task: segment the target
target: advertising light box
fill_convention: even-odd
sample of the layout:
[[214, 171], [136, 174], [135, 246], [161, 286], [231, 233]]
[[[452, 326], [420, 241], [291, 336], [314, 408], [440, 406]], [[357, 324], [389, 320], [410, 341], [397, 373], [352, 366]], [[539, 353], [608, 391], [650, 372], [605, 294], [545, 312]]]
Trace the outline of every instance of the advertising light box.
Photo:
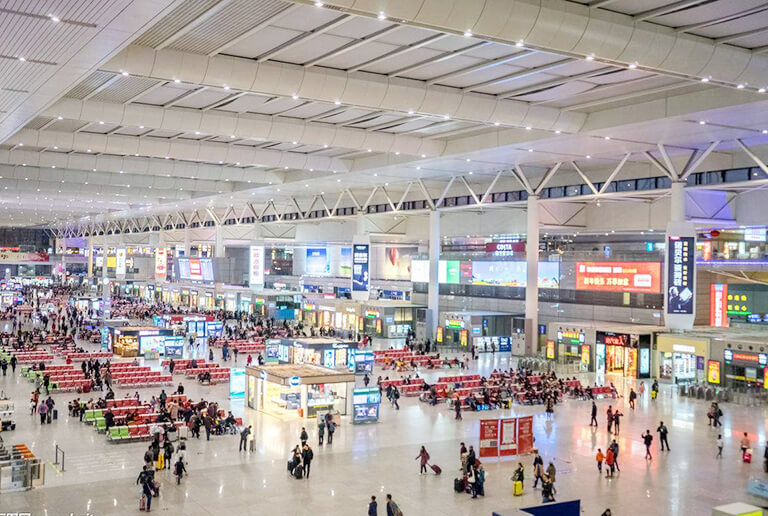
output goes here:
[[608, 291], [615, 292], [650, 293], [661, 293], [661, 264], [657, 262], [576, 262], [576, 290]]

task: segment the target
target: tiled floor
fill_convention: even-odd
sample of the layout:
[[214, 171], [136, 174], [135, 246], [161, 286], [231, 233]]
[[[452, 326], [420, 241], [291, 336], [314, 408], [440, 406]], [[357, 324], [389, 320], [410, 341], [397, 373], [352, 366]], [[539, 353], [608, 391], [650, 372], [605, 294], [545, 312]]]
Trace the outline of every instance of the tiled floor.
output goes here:
[[[528, 480], [524, 497], [513, 497], [509, 478], [518, 460], [486, 461], [486, 496], [475, 500], [453, 491], [453, 480], [459, 471], [458, 448], [460, 440], [477, 446], [479, 414], [466, 414], [458, 424], [445, 406], [430, 407], [412, 398], [402, 398], [399, 412], [385, 404], [379, 424], [354, 426], [344, 419], [331, 446], [316, 447], [310, 479], [296, 480], [288, 476], [285, 466], [288, 450], [297, 444], [301, 422], [285, 422], [261, 413], [243, 409], [243, 402], [227, 400], [227, 386], [201, 387], [185, 381], [191, 396], [218, 400], [253, 424], [258, 445], [256, 453], [238, 453], [238, 436], [222, 436], [190, 442], [188, 455], [190, 476], [178, 487], [169, 472], [161, 472], [162, 494], [153, 504], [153, 510], [192, 516], [232, 512], [245, 514], [358, 516], [366, 513], [367, 501], [372, 494], [380, 498], [379, 514], [385, 514], [384, 495], [391, 492], [406, 515], [518, 514], [517, 508], [538, 504], [541, 496]], [[604, 449], [609, 440], [601, 417], [598, 430], [589, 428], [589, 403], [571, 400], [557, 407], [553, 420], [546, 419], [541, 408], [517, 408], [503, 413], [535, 414], [534, 433], [545, 461], [553, 460], [558, 469], [557, 500], [582, 499], [585, 515], [598, 515], [609, 506], [615, 515], [706, 515], [713, 506], [733, 501], [756, 502], [744, 492], [749, 476], [765, 477], [762, 468], [763, 445], [755, 446], [756, 461], [750, 465], [741, 464], [737, 436], [748, 430], [755, 443], [765, 443], [766, 410], [725, 405], [723, 433], [726, 443], [723, 460], [714, 459], [716, 433], [706, 425], [706, 402], [681, 399], [667, 387], [656, 402], [641, 399], [635, 412], [619, 402], [625, 415], [619, 440], [621, 473], [610, 481], [597, 474], [593, 458], [598, 446]], [[139, 495], [135, 482], [146, 444], [110, 444], [90, 427], [66, 416], [66, 403], [73, 395], [56, 395], [61, 419], [43, 427], [25, 412], [30, 386], [24, 378], [0, 376], [0, 388], [11, 394], [20, 407], [17, 431], [2, 434], [6, 442], [26, 442], [38, 456], [52, 461], [55, 443], [66, 451], [66, 472], [59, 474], [49, 466], [45, 488], [1, 496], [2, 511], [23, 511], [50, 516], [69, 514], [117, 515], [137, 513]], [[640, 435], [646, 428], [655, 429], [661, 418], [669, 427], [672, 452], [660, 453], [654, 441], [654, 460], [646, 463]], [[419, 476], [415, 455], [424, 443], [435, 462], [443, 467], [443, 476]], [[483, 357], [476, 368], [486, 373], [491, 368], [490, 357]], [[531, 457], [522, 457], [530, 479]], [[313, 421], [308, 423], [312, 441], [317, 440]], [[611, 401], [598, 402], [602, 416]], [[154, 388], [141, 394], [158, 394]], [[439, 375], [430, 372], [428, 381]]]

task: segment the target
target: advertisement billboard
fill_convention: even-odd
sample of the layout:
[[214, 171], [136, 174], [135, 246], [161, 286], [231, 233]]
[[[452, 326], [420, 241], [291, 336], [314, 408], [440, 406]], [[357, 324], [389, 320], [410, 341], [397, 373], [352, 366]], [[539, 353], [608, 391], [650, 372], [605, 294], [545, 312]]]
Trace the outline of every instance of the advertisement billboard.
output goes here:
[[643, 293], [661, 293], [661, 264], [657, 262], [576, 262], [576, 290], [583, 290]]
[[369, 287], [370, 246], [367, 244], [354, 244], [352, 254], [352, 292], [367, 292]]
[[694, 280], [695, 237], [669, 236], [667, 246], [667, 278], [668, 280], [666, 313], [671, 314], [693, 314]]
[[249, 258], [249, 284], [251, 288], [263, 288], [264, 284], [264, 269], [265, 261], [264, 246], [252, 245], [254, 246], [250, 246]]
[[165, 248], [155, 248], [155, 280], [165, 280], [167, 275], [167, 261], [166, 252], [167, 252]]
[[305, 273], [312, 275], [325, 275], [330, 273], [330, 266], [328, 258], [327, 249], [325, 248], [307, 248], [306, 252]]
[[117, 248], [116, 251], [116, 275], [123, 276], [126, 274], [126, 248]]
[[728, 285], [726, 284], [710, 284], [710, 326], [717, 327], [729, 327], [729, 320], [726, 307], [727, 307]]
[[[472, 261], [472, 284], [479, 285], [517, 287], [525, 287], [527, 283], [527, 263], [523, 261]], [[560, 268], [559, 262], [538, 262], [538, 287], [543, 288], [559, 288]]]

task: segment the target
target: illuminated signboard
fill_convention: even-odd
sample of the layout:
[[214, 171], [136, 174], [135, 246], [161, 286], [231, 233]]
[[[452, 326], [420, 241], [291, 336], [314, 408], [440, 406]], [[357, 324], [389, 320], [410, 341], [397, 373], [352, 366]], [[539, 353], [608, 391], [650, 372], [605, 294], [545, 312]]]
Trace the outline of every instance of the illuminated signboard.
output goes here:
[[671, 314], [693, 314], [695, 241], [694, 237], [669, 236], [667, 250], [667, 268], [668, 284], [666, 313]]
[[726, 311], [726, 300], [728, 289], [727, 284], [710, 284], [710, 325], [714, 327], [729, 327], [729, 320]]
[[463, 329], [465, 325], [464, 321], [459, 319], [447, 319], [446, 322], [445, 326], [446, 328], [457, 329]]
[[546, 358], [549, 359], [554, 359], [555, 357], [555, 342], [551, 340], [548, 340], [546, 344]]
[[719, 361], [713, 360], [708, 360], [707, 365], [707, 379], [709, 383], [720, 384], [721, 372], [721, 365]]
[[608, 291], [619, 292], [650, 293], [661, 293], [661, 264], [657, 262], [576, 262], [576, 290]]

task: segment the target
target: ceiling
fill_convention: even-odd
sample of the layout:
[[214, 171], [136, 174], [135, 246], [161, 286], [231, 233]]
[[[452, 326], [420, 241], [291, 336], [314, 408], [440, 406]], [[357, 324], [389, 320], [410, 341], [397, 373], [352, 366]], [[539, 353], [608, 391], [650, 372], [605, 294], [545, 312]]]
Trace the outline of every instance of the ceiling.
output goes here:
[[[72, 223], [86, 216], [120, 217], [140, 213], [165, 213], [203, 206], [225, 209], [234, 202], [267, 202], [379, 186], [403, 193], [415, 179], [438, 182], [470, 174], [479, 191], [488, 187], [498, 171], [521, 165], [532, 178], [541, 176], [556, 162], [566, 163], [560, 174], [576, 175], [575, 161], [585, 174], [607, 175], [628, 154], [628, 162], [649, 164], [645, 151], [661, 160], [661, 143], [674, 161], [719, 141], [708, 160], [743, 151], [733, 140], [740, 138], [756, 148], [768, 142], [765, 89], [768, 85], [768, 3], [755, 0], [577, 0], [487, 2], [471, 0], [446, 0], [439, 11], [428, 0], [371, 2], [363, 0], [311, 1], [253, 0], [105, 1], [15, 0], [0, 15], [0, 189], [0, 224], [46, 225]], [[110, 44], [91, 44], [102, 32]]]

